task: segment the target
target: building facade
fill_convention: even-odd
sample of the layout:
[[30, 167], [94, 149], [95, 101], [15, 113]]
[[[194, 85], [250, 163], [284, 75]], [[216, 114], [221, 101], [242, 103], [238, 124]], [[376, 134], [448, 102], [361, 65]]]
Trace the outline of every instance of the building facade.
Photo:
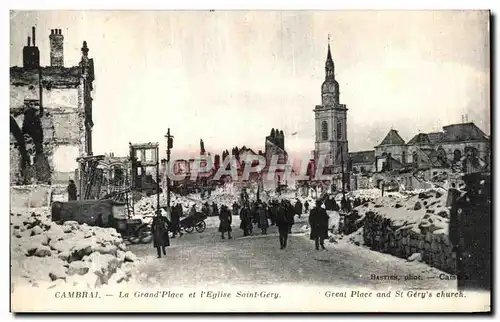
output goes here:
[[374, 150], [370, 151], [355, 152], [350, 154], [349, 165], [353, 172], [352, 181], [360, 182], [360, 175], [364, 172], [364, 177], [371, 176], [373, 185], [379, 187], [382, 182], [393, 182], [410, 190], [413, 189], [428, 188], [428, 181], [443, 181], [443, 178], [453, 179], [454, 174], [488, 171], [491, 165], [491, 153], [490, 138], [479, 128], [473, 122], [445, 125], [442, 132], [419, 133], [407, 142], [400, 136], [397, 130], [391, 129], [381, 142]]
[[36, 44], [35, 27], [32, 28], [32, 37], [28, 37], [27, 45], [23, 49], [23, 67], [10, 67], [10, 185], [20, 185], [37, 183], [50, 184], [66, 183], [70, 179], [75, 179], [75, 171], [78, 167], [76, 157], [92, 155], [92, 95], [94, 76], [94, 62], [88, 55], [89, 50], [85, 41], [83, 43], [81, 61], [77, 66], [64, 67], [63, 38], [61, 29], [53, 29], [49, 35], [50, 41], [50, 59], [51, 65], [42, 67], [40, 63], [40, 51]]
[[[325, 65], [325, 80], [321, 86], [322, 104], [316, 106], [314, 110], [315, 118], [315, 142], [314, 159], [316, 167], [320, 167], [322, 159], [325, 170], [324, 174], [333, 175], [333, 184], [340, 188], [342, 185], [342, 172], [347, 170], [348, 152], [347, 127], [347, 110], [346, 105], [340, 103], [340, 98], [339, 85], [335, 77], [335, 68], [330, 49], [330, 44], [328, 44], [327, 58]], [[344, 181], [348, 186], [348, 175], [344, 175]]]

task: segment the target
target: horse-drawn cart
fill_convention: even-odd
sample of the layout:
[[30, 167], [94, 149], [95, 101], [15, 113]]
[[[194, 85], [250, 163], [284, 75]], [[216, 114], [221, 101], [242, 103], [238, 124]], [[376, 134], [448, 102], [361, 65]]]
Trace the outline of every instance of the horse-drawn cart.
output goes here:
[[207, 218], [207, 215], [203, 213], [199, 212], [196, 213], [185, 218], [180, 221], [180, 227], [188, 233], [192, 233], [195, 228], [197, 232], [201, 233], [205, 231], [206, 227], [205, 219]]

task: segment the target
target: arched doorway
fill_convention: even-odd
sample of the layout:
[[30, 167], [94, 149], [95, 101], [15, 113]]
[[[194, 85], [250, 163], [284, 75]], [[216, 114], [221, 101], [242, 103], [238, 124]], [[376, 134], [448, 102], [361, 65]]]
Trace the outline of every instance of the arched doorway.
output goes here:
[[455, 149], [457, 150], [454, 150], [453, 157], [454, 162], [457, 162], [461, 160], [462, 156], [462, 154], [460, 150], [459, 149]]

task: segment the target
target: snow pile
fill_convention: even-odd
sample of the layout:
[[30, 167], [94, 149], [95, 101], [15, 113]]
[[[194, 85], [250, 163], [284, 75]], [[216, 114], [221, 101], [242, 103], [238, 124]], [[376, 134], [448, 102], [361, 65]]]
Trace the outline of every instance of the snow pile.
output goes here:
[[[374, 188], [372, 189], [363, 189], [351, 191], [346, 193], [346, 198], [350, 199], [354, 199], [358, 198], [362, 199], [365, 198], [370, 199], [374, 199], [378, 198], [382, 196], [382, 192], [380, 189]], [[393, 191], [394, 192], [384, 192], [384, 197], [397, 197], [402, 198], [406, 196], [404, 193], [397, 192]], [[339, 193], [340, 198], [342, 197], [341, 193], [340, 195]]]
[[10, 214], [11, 248], [11, 273], [13, 286], [30, 285], [36, 287], [45, 286], [49, 287], [65, 285], [83, 286], [92, 288], [107, 284], [120, 283], [129, 280], [136, 258], [134, 254], [127, 250], [121, 236], [114, 229], [89, 226], [85, 224], [81, 225], [74, 221], [67, 221], [62, 226], [50, 221], [50, 208], [33, 208], [16, 211]]
[[[447, 231], [449, 220], [449, 210], [446, 205], [447, 192], [443, 189], [431, 189], [410, 194], [390, 193], [370, 199], [371, 201], [354, 208], [352, 212], [347, 215], [344, 225], [345, 233], [349, 234], [361, 227], [368, 213], [374, 213], [390, 220], [391, 226], [396, 228], [414, 226], [419, 229], [425, 234], [428, 230], [433, 231], [442, 229]], [[362, 198], [370, 194], [358, 194]]]
[[358, 246], [364, 245], [363, 230], [363, 226], [356, 231], [348, 236], [348, 238], [349, 242]]
[[361, 231], [364, 245], [374, 250], [392, 254], [403, 258], [407, 258], [416, 253], [422, 254], [422, 260], [427, 263], [442, 270], [453, 273], [455, 269], [451, 244], [448, 237], [449, 233], [449, 210], [446, 206], [447, 196], [446, 189], [437, 188], [402, 194], [389, 194], [375, 198], [355, 208], [345, 216], [342, 226], [342, 232], [349, 235], [349, 241], [361, 244], [359, 237]]

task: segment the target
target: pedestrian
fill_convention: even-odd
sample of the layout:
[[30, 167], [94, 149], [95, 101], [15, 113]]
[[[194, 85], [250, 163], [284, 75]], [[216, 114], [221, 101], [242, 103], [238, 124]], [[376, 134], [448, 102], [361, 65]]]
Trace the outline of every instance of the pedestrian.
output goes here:
[[289, 228], [288, 218], [284, 203], [281, 203], [283, 204], [277, 206], [277, 210], [276, 225], [278, 226], [279, 236], [280, 245], [280, 249], [285, 249], [287, 245], [287, 243]]
[[196, 208], [196, 204], [193, 204], [190, 210], [189, 215], [190, 216], [191, 216], [195, 215], [197, 211]]
[[328, 236], [328, 227], [329, 217], [325, 209], [321, 205], [321, 201], [317, 200], [316, 203], [316, 207], [312, 209], [309, 218], [309, 224], [311, 228], [310, 239], [315, 241], [315, 249], [318, 250], [320, 246], [325, 250], [324, 241]]
[[158, 258], [161, 258], [161, 254], [166, 255], [166, 247], [170, 246], [170, 241], [168, 235], [168, 231], [165, 226], [168, 225], [168, 221], [165, 217], [158, 214], [153, 218], [152, 227], [153, 241], [153, 245], [157, 250], [157, 254]]
[[234, 202], [232, 206], [233, 215], [235, 216], [239, 215], [240, 206], [239, 205], [237, 202]]
[[232, 239], [231, 233], [232, 229], [231, 228], [232, 218], [231, 213], [227, 207], [228, 206], [222, 205], [221, 208], [219, 216], [220, 223], [219, 227], [219, 231], [221, 234], [221, 238], [225, 240], [225, 236], [224, 235], [226, 231], [228, 234], [228, 239]]
[[259, 204], [257, 212], [259, 221], [259, 225], [262, 234], [267, 234], [267, 229], [269, 226], [268, 220], [266, 214], [266, 212], [262, 204]]
[[274, 200], [273, 200], [270, 206], [270, 215], [271, 225], [275, 225], [276, 224], [276, 220], [278, 207], [277, 202]]
[[297, 214], [300, 219], [302, 214], [303, 208], [303, 206], [300, 200], [297, 197], [295, 205], [296, 214]]
[[286, 204], [286, 209], [287, 219], [289, 227], [288, 233], [291, 234], [292, 232], [292, 226], [294, 225], [294, 221], [295, 211], [294, 206], [293, 208], [291, 204], [287, 199]]
[[333, 199], [332, 202], [333, 206], [332, 210], [337, 212], [341, 209], [340, 208], [337, 202]]
[[214, 202], [213, 201], [212, 208], [212, 215], [215, 216], [219, 216], [219, 210], [217, 204]]
[[173, 208], [171, 212], [171, 224], [172, 238], [175, 238], [177, 233], [179, 233], [179, 237], [183, 235], [180, 228], [180, 216], [181, 216], [180, 212], [182, 212], [182, 208], [178, 207], [181, 205], [177, 204], [173, 207]]
[[240, 221], [241, 221], [240, 225], [240, 229], [244, 230], [243, 231], [244, 236], [248, 236], [250, 231], [251, 222], [250, 219], [250, 211], [248, 205], [245, 204], [240, 211], [239, 216], [240, 214]]
[[78, 200], [77, 199], [77, 188], [75, 184], [74, 180], [69, 180], [69, 183], [67, 189], [68, 197], [68, 201]]
[[205, 202], [202, 207], [201, 211], [204, 215], [209, 216], [210, 216], [209, 206], [207, 202]]
[[306, 200], [304, 204], [305, 213], [308, 213], [309, 209], [309, 204], [307, 200]]

